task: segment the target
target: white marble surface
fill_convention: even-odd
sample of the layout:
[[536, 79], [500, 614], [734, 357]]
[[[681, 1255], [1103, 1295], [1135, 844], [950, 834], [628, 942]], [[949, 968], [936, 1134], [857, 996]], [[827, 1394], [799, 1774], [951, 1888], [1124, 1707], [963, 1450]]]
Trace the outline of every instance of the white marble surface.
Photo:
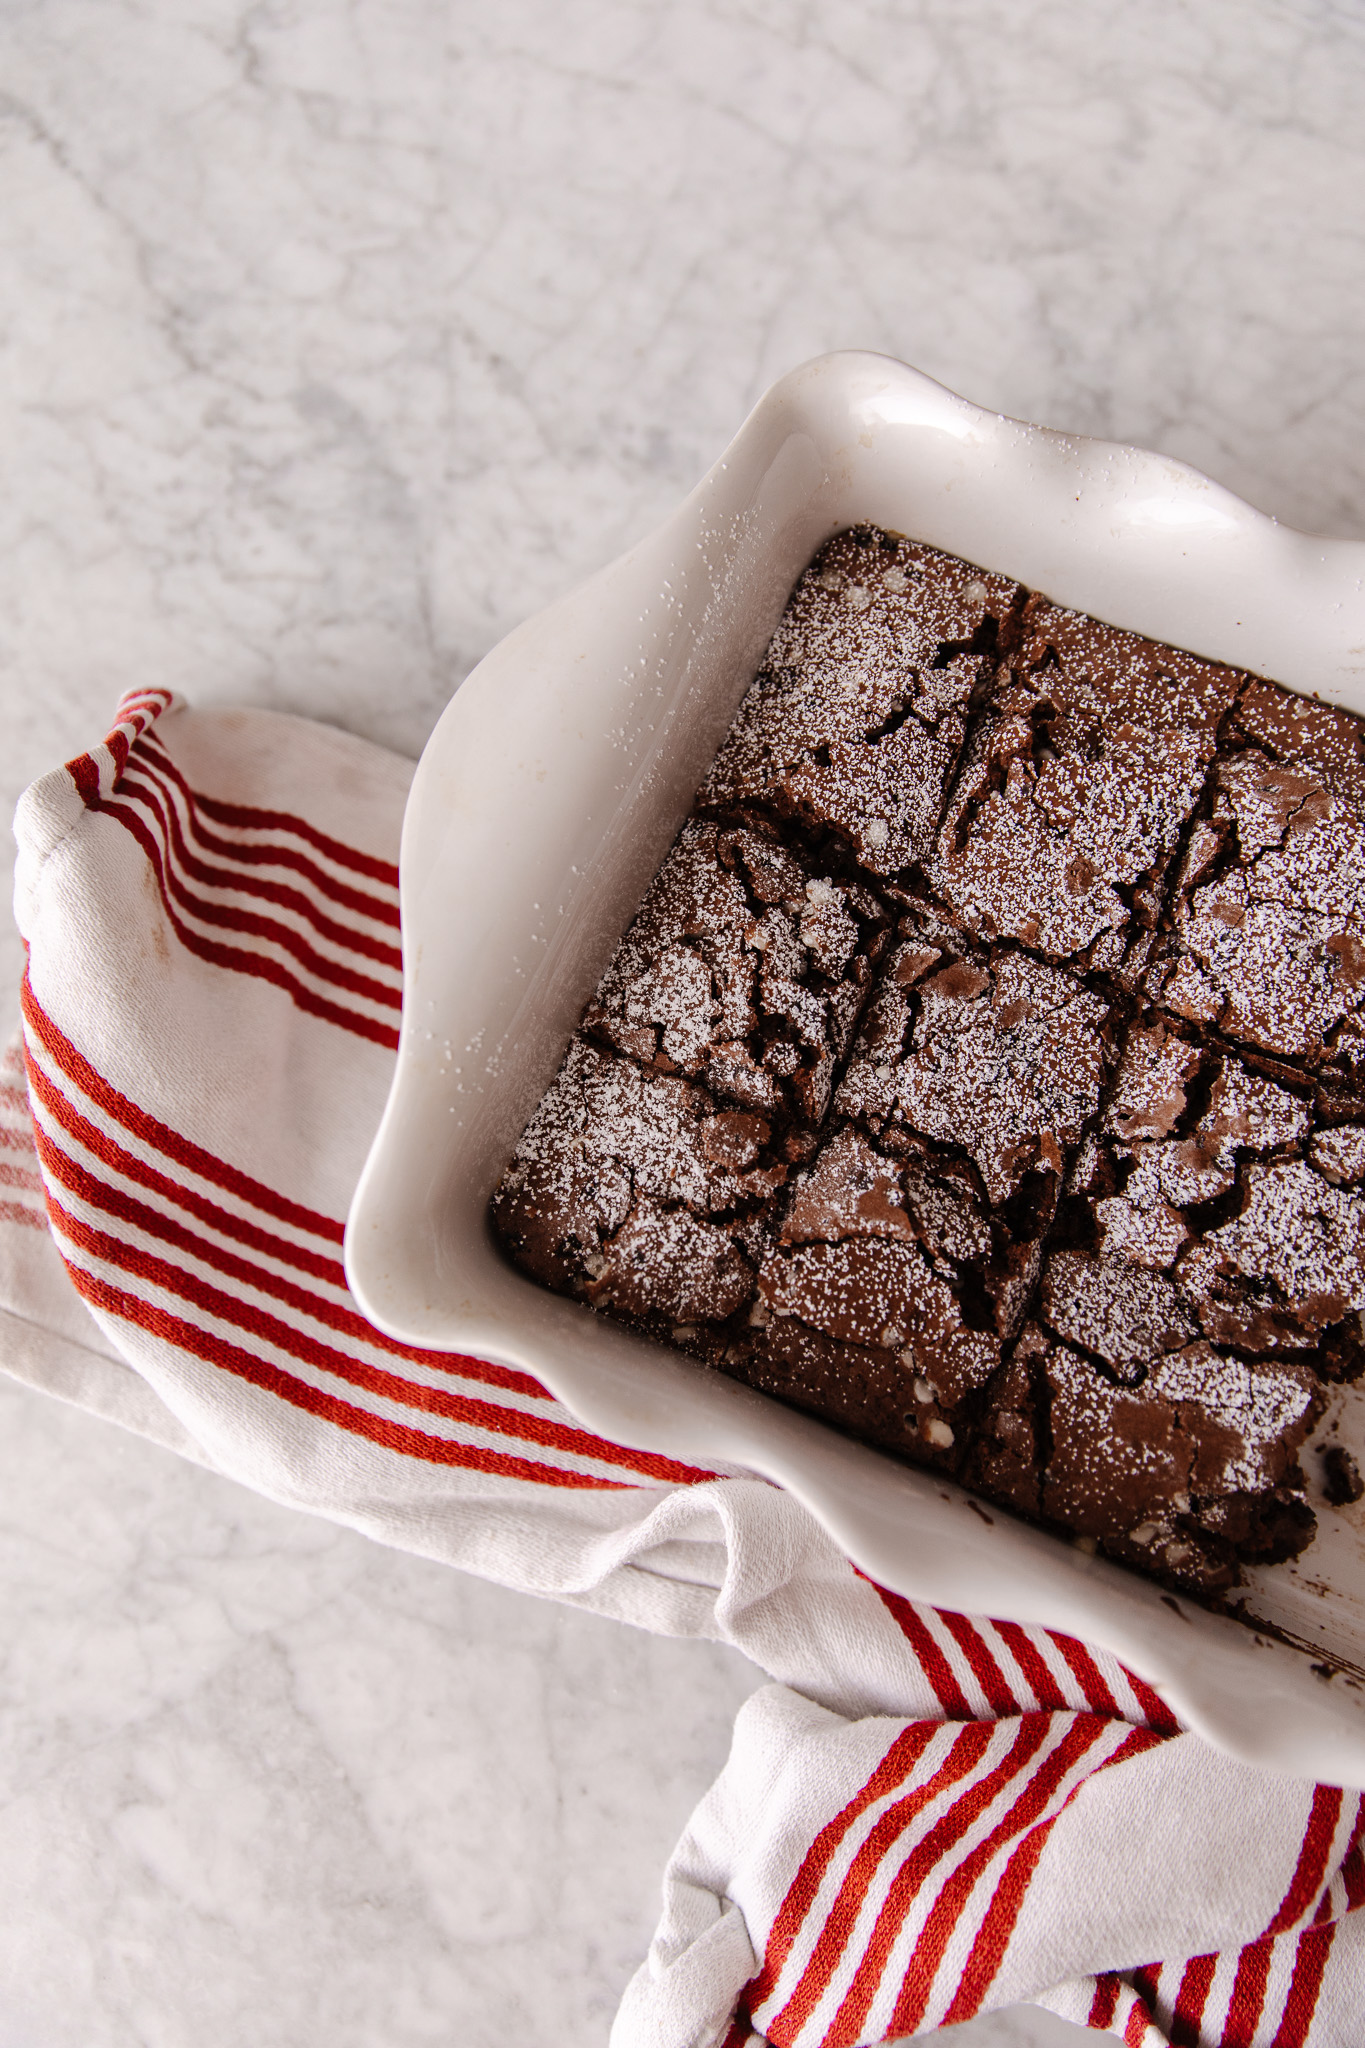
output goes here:
[[[0, 1379], [0, 2042], [6, 2048], [288, 2048], [585, 2048], [604, 2041], [617, 1998], [652, 1934], [661, 1869], [688, 1815], [724, 1761], [734, 1712], [762, 1675], [721, 1646], [666, 1641], [484, 1584], [275, 1506], [77, 1412]], [[1086, 2037], [1043, 2013], [1019, 2011], [955, 2033], [963, 2048], [1045, 2048]]]
[[484, 1584], [272, 1505], [45, 1398], [0, 1382], [5, 1491], [0, 1516], [0, 2039], [7, 2048], [242, 2048], [418, 2048], [418, 2044], [589, 2043], [604, 2039], [617, 1996], [652, 1934], [660, 1870], [691, 1809], [725, 1756], [733, 1713], [760, 1676], [732, 1651], [662, 1640]]
[[[1364, 534], [1365, 14], [1350, 0], [1152, 0], [1137, 10], [999, 0], [578, 0], [319, 0], [11, 1], [0, 10], [0, 676], [4, 795], [100, 733], [117, 690], [135, 681], [308, 712], [415, 751], [453, 686], [504, 629], [639, 533], [686, 489], [774, 374], [830, 346], [886, 348], [991, 406], [1180, 453], [1292, 523]], [[730, 1717], [755, 1675], [719, 1650], [655, 1642], [457, 1579], [291, 1516], [15, 1389], [0, 1398], [0, 1775], [0, 2048], [323, 2048], [601, 2042], [618, 1988], [646, 1942], [666, 1848], [725, 1754]], [[1041, 2048], [1067, 2031], [1024, 2013], [955, 2033], [963, 2048]], [[20, 949], [6, 930], [0, 972], [12, 987]]]

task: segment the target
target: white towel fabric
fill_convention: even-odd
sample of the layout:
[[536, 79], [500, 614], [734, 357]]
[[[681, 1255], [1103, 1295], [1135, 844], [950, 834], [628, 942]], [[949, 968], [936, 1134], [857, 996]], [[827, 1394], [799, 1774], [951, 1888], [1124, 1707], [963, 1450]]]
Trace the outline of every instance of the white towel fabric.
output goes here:
[[1182, 1731], [1157, 1695], [1108, 1656], [1057, 1634], [914, 1606], [860, 1576], [799, 1506], [759, 1479], [619, 1449], [585, 1430], [531, 1378], [493, 1363], [411, 1349], [374, 1332], [349, 1298], [340, 1262], [343, 1217], [389, 1082], [401, 1000], [395, 856], [411, 765], [329, 728], [259, 711], [198, 712], [150, 691], [125, 697], [105, 743], [36, 783], [19, 805], [17, 907], [29, 950], [22, 1037], [0, 1087], [0, 1313], [7, 1370], [283, 1501], [492, 1579], [666, 1633], [732, 1642], [773, 1677], [741, 1712], [730, 1761], [669, 1862], [660, 1930], [619, 2011], [615, 2048], [736, 2048], [757, 2038], [793, 2047], [883, 2042], [1027, 1999], [1133, 2044], [1359, 2048], [1365, 2029], [1365, 1799], [1236, 1766]]

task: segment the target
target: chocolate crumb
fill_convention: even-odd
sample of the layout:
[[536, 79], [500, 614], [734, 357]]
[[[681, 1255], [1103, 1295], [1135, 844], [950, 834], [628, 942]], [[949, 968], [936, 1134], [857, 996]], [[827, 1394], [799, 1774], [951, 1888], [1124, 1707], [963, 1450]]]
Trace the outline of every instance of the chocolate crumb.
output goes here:
[[1321, 1453], [1324, 1493], [1333, 1506], [1345, 1506], [1360, 1500], [1365, 1493], [1365, 1481], [1362, 1477], [1357, 1460], [1342, 1445], [1331, 1445]]

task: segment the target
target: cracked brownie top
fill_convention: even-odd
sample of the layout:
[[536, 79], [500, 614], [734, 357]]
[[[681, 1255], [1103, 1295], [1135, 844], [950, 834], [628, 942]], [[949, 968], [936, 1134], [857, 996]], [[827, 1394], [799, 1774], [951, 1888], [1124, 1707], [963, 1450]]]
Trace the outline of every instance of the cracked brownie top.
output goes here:
[[[612, 961], [494, 1199], [493, 1226], [508, 1254], [534, 1277], [899, 1455], [925, 1462], [1170, 1582], [1211, 1593], [1235, 1580], [1241, 1560], [1292, 1556], [1314, 1532], [1297, 1453], [1323, 1409], [1325, 1383], [1361, 1370], [1365, 1272], [1365, 763], [1361, 722], [1272, 685], [1089, 619], [926, 547], [865, 528], [830, 541], [804, 574], [679, 837]], [[1354, 1497], [1333, 1467], [1328, 1496]]]

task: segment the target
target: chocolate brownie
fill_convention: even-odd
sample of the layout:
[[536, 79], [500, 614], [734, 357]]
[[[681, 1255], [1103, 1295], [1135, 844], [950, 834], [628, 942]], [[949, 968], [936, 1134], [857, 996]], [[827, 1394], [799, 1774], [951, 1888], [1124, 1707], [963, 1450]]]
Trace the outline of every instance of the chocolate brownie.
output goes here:
[[1011, 1378], [987, 1421], [967, 1476], [983, 1490], [1101, 1544], [1108, 1554], [1188, 1587], [1216, 1590], [1233, 1582], [1238, 1558], [1275, 1562], [1297, 1554], [1314, 1531], [1313, 1514], [1303, 1499], [1296, 1454], [1319, 1410], [1321, 1394], [1307, 1368], [1260, 1363], [1197, 1341], [1152, 1357], [1139, 1379], [1117, 1384], [1087, 1356], [1031, 1321], [1022, 1333], [1011, 1362]]
[[948, 781], [962, 749], [970, 704], [993, 672], [993, 652], [1024, 594], [1017, 585], [921, 546], [862, 528], [830, 542], [799, 580], [766, 658], [700, 793], [701, 809], [757, 806], [841, 842], [871, 878], [884, 881], [923, 861], [931, 850]]
[[1231, 707], [1240, 679], [1233, 671], [1137, 638], [1051, 604], [1029, 600], [1018, 642], [998, 672], [989, 703], [977, 723], [931, 867], [933, 886], [948, 909], [973, 933], [1013, 940], [1051, 960], [1110, 970], [1121, 969], [1156, 924], [1167, 869], [1201, 795], [1222, 719]]
[[[1256, 679], [1078, 615], [926, 547], [864, 528], [831, 541], [806, 571], [681, 833], [620, 946], [493, 1200], [493, 1228], [510, 1257], [537, 1279], [901, 1456], [927, 1464], [1173, 1585], [1216, 1593], [1248, 1562], [1296, 1555], [1315, 1529], [1297, 1456], [1323, 1411], [1326, 1385], [1365, 1366], [1365, 757], [1361, 722]], [[1328, 1499], [1355, 1500], [1360, 1476], [1329, 1449], [1320, 1466]]]
[[1243, 1046], [1293, 1061], [1321, 1074], [1328, 1087], [1358, 1088], [1365, 1079], [1365, 772], [1360, 720], [1252, 680], [1238, 701], [1205, 813], [1189, 845], [1154, 990], [1166, 1008]]
[[648, 1327], [654, 1334], [672, 1336], [677, 1325], [722, 1324], [753, 1297], [757, 1266], [768, 1241], [773, 1194], [788, 1175], [769, 1119], [754, 1111], [725, 1108], [707, 1089], [680, 1076], [658, 1074], [580, 1037], [530, 1123], [497, 1193], [494, 1215], [501, 1239], [518, 1264], [546, 1284]]
[[760, 819], [724, 823], [692, 818], [685, 826], [588, 1008], [583, 1028], [654, 1070], [703, 1079], [720, 1098], [816, 1126], [827, 1108], [836, 1066], [842, 1061], [891, 922], [878, 897], [857, 881], [814, 872]]
[[[1056, 1208], [1064, 1160], [1097, 1110], [1110, 1054], [1111, 1006], [1072, 976], [1013, 950], [979, 948], [925, 912], [906, 915], [834, 1103], [831, 1132], [809, 1169], [797, 1176], [758, 1278], [760, 1329], [731, 1346], [725, 1363], [749, 1382], [840, 1419], [892, 1447], [956, 1470], [971, 1422], [1033, 1290], [1044, 1234]], [[849, 1415], [853, 1388], [876, 1392], [880, 1420]]]
[[[1104, 1541], [1110, 1552], [1209, 1583], [1227, 1580], [1236, 1557], [1273, 1559], [1297, 1552], [1311, 1529], [1293, 1457], [1323, 1408], [1323, 1382], [1355, 1375], [1361, 1364], [1358, 1308], [1365, 1303], [1365, 1204], [1318, 1169], [1314, 1149], [1338, 1132], [1315, 1130], [1311, 1085], [1283, 1086], [1157, 1017], [1132, 1025], [1100, 1125], [1078, 1150], [1018, 1359], [1025, 1368], [1010, 1391], [1010, 1411], [1031, 1429], [1039, 1452], [1027, 1477], [994, 1476], [1025, 1506]], [[978, 1453], [977, 1482], [990, 1486], [997, 1454], [987, 1442]]]

